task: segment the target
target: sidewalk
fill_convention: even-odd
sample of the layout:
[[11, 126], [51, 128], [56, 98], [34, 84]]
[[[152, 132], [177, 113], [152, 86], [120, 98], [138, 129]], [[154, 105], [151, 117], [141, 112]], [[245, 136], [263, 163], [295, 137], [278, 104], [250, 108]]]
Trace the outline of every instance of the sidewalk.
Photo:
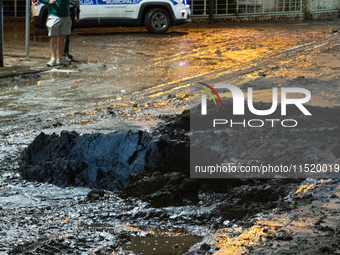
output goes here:
[[[31, 26], [30, 31], [29, 53], [30, 55], [28, 59], [26, 58], [25, 49], [25, 22], [16, 20], [8, 20], [4, 22], [4, 67], [0, 68], [0, 78], [14, 77], [20, 75], [36, 73], [44, 71], [50, 69], [45, 66], [50, 57], [49, 44], [49, 38], [45, 35], [40, 35], [42, 32], [38, 30]], [[43, 46], [37, 42], [46, 41]]]
[[50, 69], [50, 68], [46, 66], [46, 60], [44, 59], [38, 59], [33, 57], [27, 59], [23, 57], [25, 56], [9, 56], [5, 54], [4, 57], [4, 67], [0, 69], [0, 79], [17, 76], [20, 75], [32, 74], [42, 72]]

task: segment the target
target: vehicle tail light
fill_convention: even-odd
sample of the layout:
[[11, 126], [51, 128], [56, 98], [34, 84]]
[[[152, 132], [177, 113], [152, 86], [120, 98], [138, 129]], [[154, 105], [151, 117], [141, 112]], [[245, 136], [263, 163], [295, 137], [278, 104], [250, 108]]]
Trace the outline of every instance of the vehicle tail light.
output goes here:
[[35, 3], [39, 0], [33, 0], [33, 3]]

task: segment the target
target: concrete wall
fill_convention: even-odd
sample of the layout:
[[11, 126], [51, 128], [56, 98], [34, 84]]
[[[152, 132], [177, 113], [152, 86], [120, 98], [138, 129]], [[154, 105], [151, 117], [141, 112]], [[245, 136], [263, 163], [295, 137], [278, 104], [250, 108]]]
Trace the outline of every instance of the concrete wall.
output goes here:
[[307, 3], [309, 6], [311, 12], [321, 10], [319, 11], [330, 10], [340, 8], [340, 1], [338, 0], [308, 0]]
[[306, 19], [333, 19], [339, 17], [340, 4], [340, 0], [305, 0], [305, 15]]

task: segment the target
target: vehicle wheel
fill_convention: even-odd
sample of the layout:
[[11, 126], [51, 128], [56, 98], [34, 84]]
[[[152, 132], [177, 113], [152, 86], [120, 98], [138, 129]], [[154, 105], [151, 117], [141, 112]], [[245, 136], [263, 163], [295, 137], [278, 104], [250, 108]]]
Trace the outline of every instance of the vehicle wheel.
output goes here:
[[167, 11], [164, 10], [160, 8], [155, 8], [157, 9], [152, 9], [146, 14], [145, 21], [145, 25], [148, 31], [151, 33], [159, 34], [164, 33], [167, 31], [170, 25], [170, 17]]

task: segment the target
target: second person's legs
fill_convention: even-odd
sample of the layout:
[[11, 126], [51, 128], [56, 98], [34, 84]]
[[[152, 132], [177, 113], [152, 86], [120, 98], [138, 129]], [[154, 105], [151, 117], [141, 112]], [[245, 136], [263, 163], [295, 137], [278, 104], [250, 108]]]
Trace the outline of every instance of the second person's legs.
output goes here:
[[63, 35], [59, 35], [58, 38], [58, 58], [61, 62], [63, 56], [64, 48], [64, 42], [65, 36]]
[[64, 55], [69, 55], [69, 49], [70, 35], [66, 35], [65, 38], [64, 43], [65, 41]]
[[[65, 17], [62, 22], [59, 40], [59, 55], [61, 60], [66, 51], [68, 52], [69, 44], [69, 37], [71, 33], [71, 27], [72, 23], [70, 17]], [[68, 61], [67, 59], [64, 60]], [[66, 56], [65, 57], [66, 59]]]

